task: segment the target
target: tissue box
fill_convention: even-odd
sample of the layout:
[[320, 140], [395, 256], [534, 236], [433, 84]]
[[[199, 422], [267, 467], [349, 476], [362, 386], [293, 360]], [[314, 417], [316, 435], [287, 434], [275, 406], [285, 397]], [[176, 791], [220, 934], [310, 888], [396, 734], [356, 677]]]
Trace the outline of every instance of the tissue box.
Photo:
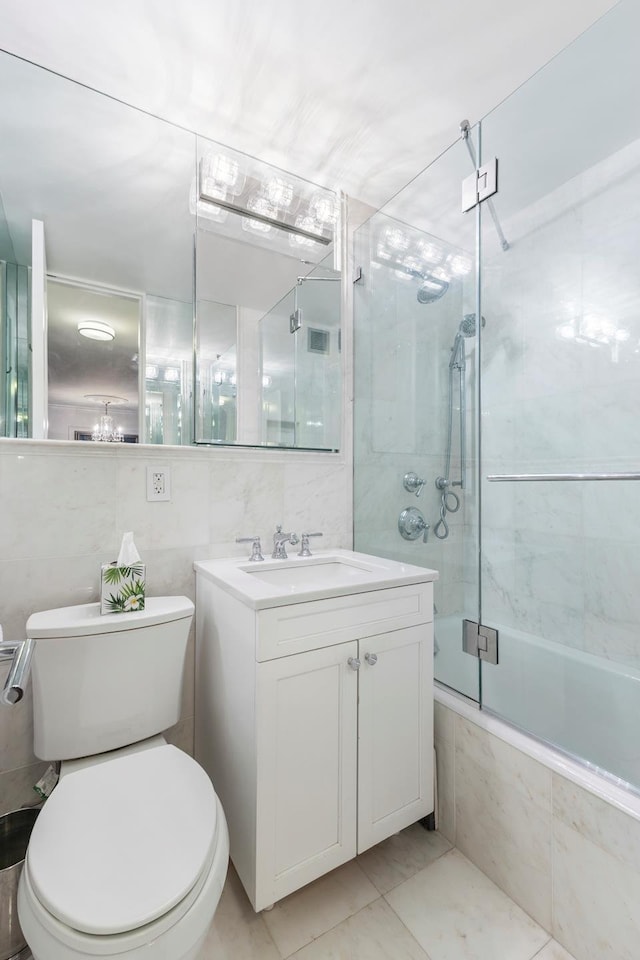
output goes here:
[[101, 614], [121, 613], [145, 610], [145, 565], [141, 563], [136, 563], [129, 566], [122, 566], [115, 562], [101, 565]]

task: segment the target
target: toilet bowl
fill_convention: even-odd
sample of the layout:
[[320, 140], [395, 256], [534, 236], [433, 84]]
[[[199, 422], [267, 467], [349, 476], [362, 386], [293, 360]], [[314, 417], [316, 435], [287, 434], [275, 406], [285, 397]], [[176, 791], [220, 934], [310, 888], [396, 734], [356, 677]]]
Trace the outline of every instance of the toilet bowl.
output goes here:
[[40, 812], [30, 839], [18, 891], [18, 913], [22, 931], [35, 960], [110, 960], [197, 960], [222, 892], [228, 864], [229, 843], [225, 815], [207, 774], [192, 757], [166, 742], [161, 734], [179, 721], [186, 651], [194, 607], [187, 597], [148, 598], [143, 612], [101, 615], [98, 603], [34, 613], [27, 622], [27, 636], [36, 642], [33, 657], [34, 753], [43, 760], [62, 760], [59, 783]]
[[195, 960], [203, 944], [223, 888], [228, 862], [228, 835], [224, 813], [207, 776], [195, 761], [157, 736], [144, 744], [63, 766], [61, 781], [42, 811], [31, 838], [18, 893], [20, 923], [35, 960], [87, 960], [94, 958]]

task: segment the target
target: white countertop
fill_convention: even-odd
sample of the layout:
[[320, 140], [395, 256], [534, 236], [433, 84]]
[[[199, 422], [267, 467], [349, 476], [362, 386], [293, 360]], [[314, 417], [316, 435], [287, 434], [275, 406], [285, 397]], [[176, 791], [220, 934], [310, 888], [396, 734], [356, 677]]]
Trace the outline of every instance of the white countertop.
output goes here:
[[314, 552], [310, 558], [301, 558], [294, 554], [283, 560], [267, 559], [253, 563], [246, 558], [231, 558], [194, 562], [196, 575], [207, 578], [251, 608], [256, 610], [280, 606], [437, 580], [439, 575], [435, 570], [341, 549]]

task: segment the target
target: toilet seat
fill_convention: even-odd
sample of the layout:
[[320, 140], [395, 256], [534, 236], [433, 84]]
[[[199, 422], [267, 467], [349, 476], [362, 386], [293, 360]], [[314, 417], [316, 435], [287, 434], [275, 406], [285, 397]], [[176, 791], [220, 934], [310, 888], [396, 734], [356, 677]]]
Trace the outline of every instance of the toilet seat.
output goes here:
[[229, 843], [226, 822], [219, 800], [216, 796], [217, 814], [217, 834], [210, 862], [186, 898], [161, 918], [132, 932], [109, 936], [98, 936], [81, 933], [63, 924], [47, 911], [38, 900], [31, 886], [27, 862], [22, 872], [18, 894], [18, 911], [22, 928], [35, 960], [151, 960], [170, 957], [182, 960], [197, 960], [224, 886], [228, 863]]
[[194, 760], [173, 746], [163, 745], [89, 766], [65, 775], [40, 814], [30, 840], [25, 867], [30, 890], [51, 919], [80, 934], [104, 938], [130, 933], [170, 915], [175, 923], [196, 898], [214, 856], [218, 832], [219, 804], [208, 776]]

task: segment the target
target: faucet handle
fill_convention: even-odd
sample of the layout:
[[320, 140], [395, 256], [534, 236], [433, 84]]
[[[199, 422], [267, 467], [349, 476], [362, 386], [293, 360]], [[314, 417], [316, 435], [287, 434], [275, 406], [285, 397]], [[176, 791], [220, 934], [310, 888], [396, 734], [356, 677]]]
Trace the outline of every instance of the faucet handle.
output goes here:
[[320, 532], [316, 532], [312, 533], [301, 533], [301, 549], [297, 555], [303, 557], [308, 557], [312, 555], [309, 546], [309, 537], [320, 537], [324, 535]]
[[250, 536], [248, 537], [244, 537], [236, 538], [236, 543], [252, 543], [252, 551], [249, 560], [252, 561], [263, 561], [264, 557], [261, 551], [260, 536]]

